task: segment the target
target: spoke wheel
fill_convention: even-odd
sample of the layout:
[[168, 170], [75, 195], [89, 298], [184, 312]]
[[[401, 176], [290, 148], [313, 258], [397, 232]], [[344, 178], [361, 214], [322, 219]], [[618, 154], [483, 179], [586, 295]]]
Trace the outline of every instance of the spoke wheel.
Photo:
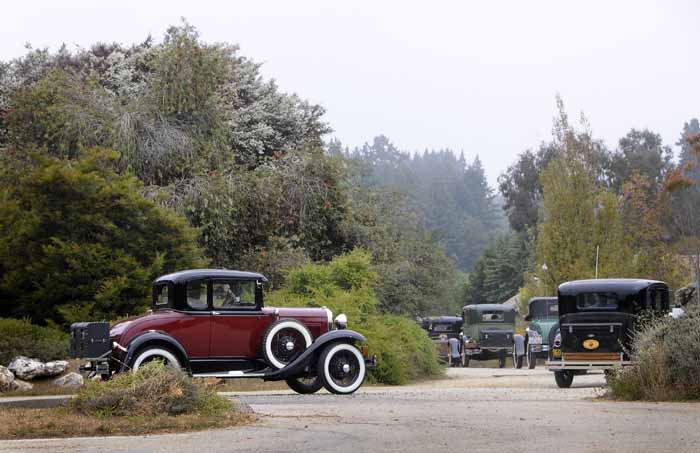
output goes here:
[[320, 376], [308, 376], [306, 377], [300, 377], [290, 378], [286, 379], [286, 383], [291, 389], [297, 393], [302, 394], [312, 394], [316, 392], [322, 388], [324, 384]]
[[181, 365], [177, 357], [170, 350], [158, 347], [151, 347], [139, 351], [134, 358], [132, 364], [132, 371], [136, 371], [139, 367], [151, 362], [161, 362], [166, 366], [181, 369]]
[[366, 375], [366, 370], [363, 356], [360, 352], [354, 345], [343, 343], [337, 343], [326, 348], [320, 356], [319, 365], [325, 388], [331, 393], [340, 394], [350, 394], [356, 391], [362, 384]]
[[303, 353], [312, 343], [312, 338], [310, 333], [304, 325], [295, 320], [289, 319], [278, 321], [272, 324], [268, 329], [263, 338], [263, 353], [266, 360], [270, 365], [278, 369], [282, 368], [293, 361]]

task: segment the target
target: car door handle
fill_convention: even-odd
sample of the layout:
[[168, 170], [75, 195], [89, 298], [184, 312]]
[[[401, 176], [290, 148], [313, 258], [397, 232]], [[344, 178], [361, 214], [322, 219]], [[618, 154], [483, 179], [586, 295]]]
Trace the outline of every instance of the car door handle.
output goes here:
[[212, 315], [220, 315], [220, 312], [216, 311], [212, 311]]

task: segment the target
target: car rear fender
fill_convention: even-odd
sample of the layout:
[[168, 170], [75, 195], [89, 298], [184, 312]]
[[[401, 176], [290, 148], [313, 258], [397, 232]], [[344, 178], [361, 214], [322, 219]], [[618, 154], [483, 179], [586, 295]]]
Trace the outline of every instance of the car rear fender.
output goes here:
[[366, 338], [359, 333], [351, 330], [343, 329], [328, 332], [318, 337], [311, 346], [292, 362], [281, 369], [268, 373], [264, 376], [264, 380], [280, 380], [299, 375], [308, 364], [330, 343], [345, 343], [366, 342]]
[[173, 337], [163, 332], [157, 331], [148, 331], [138, 336], [131, 341], [127, 347], [127, 351], [120, 371], [125, 371], [130, 368], [130, 364], [137, 351], [149, 346], [160, 346], [165, 347], [173, 351], [182, 362], [181, 364], [185, 370], [189, 371], [190, 367], [188, 357], [185, 348]]

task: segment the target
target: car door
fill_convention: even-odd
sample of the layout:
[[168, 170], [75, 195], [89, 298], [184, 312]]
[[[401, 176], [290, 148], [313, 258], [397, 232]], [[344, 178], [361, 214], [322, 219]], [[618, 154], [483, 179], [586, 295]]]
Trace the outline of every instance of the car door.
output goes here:
[[254, 280], [225, 279], [227, 280], [211, 280], [212, 302], [212, 325], [210, 347], [210, 358], [218, 358], [251, 359], [257, 356], [262, 335], [273, 319], [262, 311], [261, 293], [258, 289], [258, 282]]
[[186, 282], [184, 290], [184, 305], [175, 317], [166, 319], [167, 323], [161, 327], [184, 347], [190, 359], [204, 359], [209, 356], [210, 350], [211, 312], [208, 301], [208, 281], [203, 279]]

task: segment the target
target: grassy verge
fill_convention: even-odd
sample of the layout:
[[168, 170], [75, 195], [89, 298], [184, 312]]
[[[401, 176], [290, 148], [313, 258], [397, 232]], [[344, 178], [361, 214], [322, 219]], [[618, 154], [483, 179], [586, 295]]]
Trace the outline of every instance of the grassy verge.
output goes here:
[[253, 418], [236, 410], [230, 400], [218, 394], [215, 386], [205, 382], [193, 380], [181, 371], [167, 367], [155, 361], [142, 366], [136, 373], [124, 373], [107, 382], [91, 381], [81, 388], [66, 407], [38, 409], [9, 409], [0, 412], [0, 439], [112, 435], [117, 434], [130, 435], [197, 430], [233, 426], [249, 421]]
[[150, 416], [93, 416], [76, 413], [66, 406], [59, 408], [31, 409], [12, 409], [0, 410], [0, 439], [6, 440], [13, 439], [71, 437], [83, 437], [113, 435], [136, 435], [192, 431], [235, 426], [247, 423], [253, 420], [253, 415], [243, 414], [232, 409], [223, 413], [206, 415], [196, 413], [173, 416], [168, 415]]

